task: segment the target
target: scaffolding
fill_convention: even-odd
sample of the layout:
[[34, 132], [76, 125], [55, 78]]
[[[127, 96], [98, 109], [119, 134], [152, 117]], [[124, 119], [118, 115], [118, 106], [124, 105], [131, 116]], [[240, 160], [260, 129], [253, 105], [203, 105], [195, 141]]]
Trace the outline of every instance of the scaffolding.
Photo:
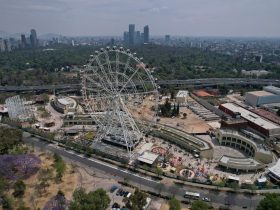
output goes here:
[[32, 113], [31, 107], [26, 101], [24, 98], [20, 98], [20, 96], [18, 95], [6, 99], [5, 101], [6, 107], [7, 105], [8, 112], [10, 119], [23, 122], [26, 121], [30, 120], [33, 116], [33, 111]]

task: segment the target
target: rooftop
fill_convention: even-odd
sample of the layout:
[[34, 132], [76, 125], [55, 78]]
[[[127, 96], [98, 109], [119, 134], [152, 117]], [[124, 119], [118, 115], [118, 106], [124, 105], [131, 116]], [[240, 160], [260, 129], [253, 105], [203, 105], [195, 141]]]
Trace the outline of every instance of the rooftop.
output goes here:
[[177, 97], [187, 97], [188, 95], [188, 91], [184, 90], [179, 90], [176, 96]]
[[268, 169], [269, 171], [278, 177], [280, 177], [280, 159], [278, 159], [277, 163], [273, 166]]
[[264, 128], [269, 130], [274, 129], [280, 129], [280, 127], [277, 125], [267, 120], [262, 118], [258, 115], [254, 113], [239, 106], [232, 103], [224, 103], [226, 104], [222, 104], [222, 106], [232, 111], [233, 112], [239, 112], [243, 118], [260, 126]]
[[69, 97], [60, 97], [59, 99], [58, 97], [58, 102], [63, 105], [66, 106], [74, 108], [76, 105], [76, 104], [75, 100]]
[[280, 95], [280, 88], [273, 86], [268, 86], [264, 87], [264, 90], [271, 92], [275, 94]]
[[223, 155], [219, 161], [219, 164], [225, 165], [231, 168], [233, 168], [243, 170], [250, 170], [262, 167], [264, 165], [259, 162], [251, 158], [242, 158], [232, 157], [224, 155]]
[[155, 162], [159, 155], [151, 152], [145, 151], [147, 152], [141, 153], [143, 154], [138, 157], [138, 161], [140, 161], [151, 165], [152, 164]]
[[258, 96], [271, 96], [275, 95], [275, 94], [265, 91], [252, 91], [247, 93], [253, 95]]

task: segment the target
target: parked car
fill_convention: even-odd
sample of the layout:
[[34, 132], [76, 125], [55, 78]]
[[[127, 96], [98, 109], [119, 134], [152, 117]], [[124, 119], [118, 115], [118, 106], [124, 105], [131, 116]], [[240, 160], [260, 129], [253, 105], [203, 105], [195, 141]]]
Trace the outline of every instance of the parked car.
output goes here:
[[116, 194], [118, 196], [122, 193], [123, 189], [122, 188], [118, 189], [118, 190]]
[[125, 196], [125, 193], [128, 192], [123, 190], [120, 192], [120, 196]]
[[131, 195], [131, 193], [127, 191], [124, 195], [124, 197], [125, 197], [129, 198]]
[[115, 185], [113, 185], [110, 190], [111, 194], [112, 193], [119, 188]]
[[118, 203], [114, 203], [112, 206], [112, 210], [119, 210], [120, 209], [120, 205]]
[[206, 202], [211, 202], [210, 198], [206, 197], [203, 197], [202, 200]]

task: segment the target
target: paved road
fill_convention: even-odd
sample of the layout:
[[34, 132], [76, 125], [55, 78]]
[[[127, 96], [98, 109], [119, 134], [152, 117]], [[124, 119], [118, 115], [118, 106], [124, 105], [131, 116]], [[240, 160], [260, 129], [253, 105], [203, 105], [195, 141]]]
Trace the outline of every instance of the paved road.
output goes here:
[[91, 159], [86, 158], [82, 155], [77, 154], [72, 151], [68, 151], [57, 146], [46, 142], [42, 141], [35, 137], [31, 137], [28, 133], [24, 133], [24, 137], [23, 140], [27, 143], [32, 144], [37, 147], [60, 154], [60, 155], [78, 163], [81, 163], [90, 167], [103, 171], [108, 174], [114, 175], [123, 179], [125, 178], [129, 180], [129, 182], [137, 185], [143, 189], [158, 192], [161, 187], [161, 194], [171, 195], [175, 195], [178, 199], [182, 200], [185, 191], [187, 190], [193, 192], [199, 192], [202, 197], [209, 197], [212, 201], [215, 206], [218, 206], [228, 204], [230, 205], [231, 209], [242, 209], [243, 206], [247, 206], [251, 210], [255, 209], [262, 196], [256, 195], [252, 197], [249, 195], [224, 192], [219, 192], [200, 188], [196, 187], [185, 187], [179, 188], [174, 185], [170, 186], [164, 185], [157, 181], [153, 180], [148, 177], [140, 176], [129, 171], [102, 162], [97, 160]]
[[[280, 81], [279, 80], [271, 79], [261, 79], [239, 78], [206, 78], [204, 79], [198, 79], [176, 80], [160, 80], [156, 82], [160, 85], [175, 85], [200, 86], [198, 87], [207, 86], [211, 86], [227, 84], [228, 85], [240, 84], [241, 85], [280, 85]], [[61, 84], [59, 85], [53, 85], [31, 86], [0, 86], [0, 91], [5, 91], [5, 92], [9, 91], [13, 92], [14, 91], [34, 91], [57, 90], [63, 90], [67, 91], [80, 90], [82, 85], [78, 84]]]

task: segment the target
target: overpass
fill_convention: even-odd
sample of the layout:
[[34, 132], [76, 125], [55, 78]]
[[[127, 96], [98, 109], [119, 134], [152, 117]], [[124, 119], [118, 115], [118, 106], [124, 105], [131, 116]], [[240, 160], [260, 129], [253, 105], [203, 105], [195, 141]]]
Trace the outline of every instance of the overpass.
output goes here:
[[[205, 78], [203, 79], [198, 79], [176, 80], [161, 80], [157, 81], [158, 86], [159, 85], [166, 86], [173, 85], [177, 86], [196, 87], [203, 87], [221, 85], [263, 85], [261, 86], [270, 85], [280, 85], [280, 81], [279, 80], [271, 79], [259, 79], [237, 78]], [[69, 92], [72, 91], [79, 91], [81, 87], [81, 84], [58, 84], [56, 85], [52, 85], [30, 86], [0, 86], [0, 92], [25, 92], [48, 91], [54, 91], [52, 90]]]

